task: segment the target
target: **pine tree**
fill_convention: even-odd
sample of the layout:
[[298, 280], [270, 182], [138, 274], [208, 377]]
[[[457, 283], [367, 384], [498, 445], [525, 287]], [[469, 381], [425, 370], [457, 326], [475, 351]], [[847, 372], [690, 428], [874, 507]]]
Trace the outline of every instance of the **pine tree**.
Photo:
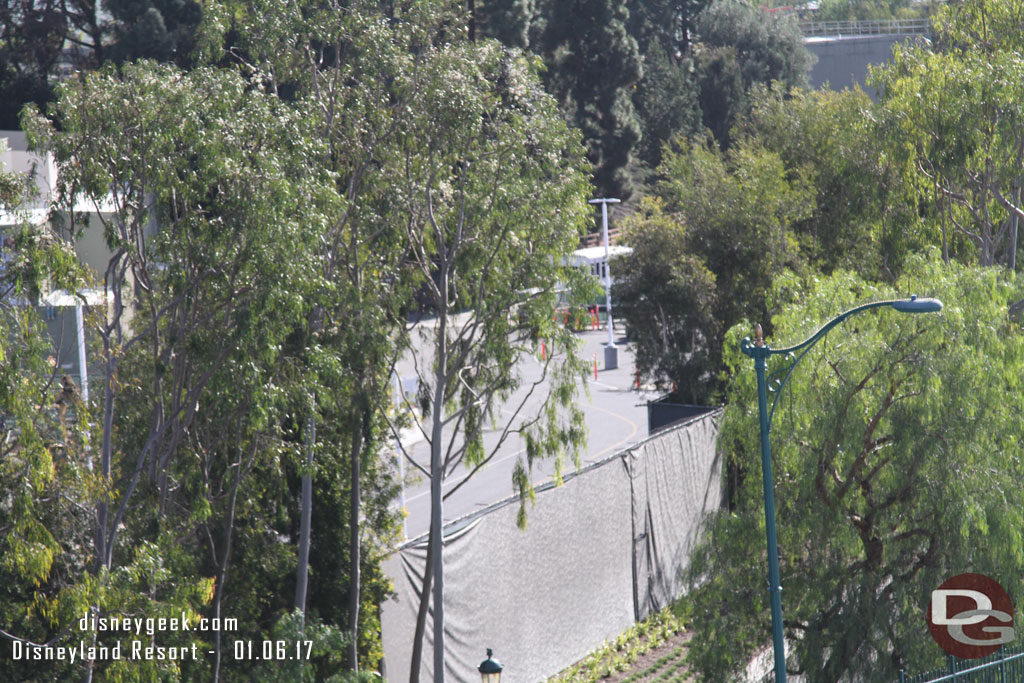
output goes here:
[[202, 17], [202, 7], [193, 0], [110, 0], [104, 4], [113, 19], [109, 27], [115, 38], [108, 54], [117, 61], [146, 58], [164, 62], [173, 62], [181, 66], [189, 66], [190, 58], [196, 30]]
[[536, 9], [536, 0], [470, 0], [475, 10], [470, 18], [475, 24], [483, 36], [495, 38], [509, 47], [530, 48], [530, 35]]
[[637, 86], [633, 96], [633, 101], [642, 124], [643, 136], [639, 150], [639, 157], [648, 168], [655, 169], [660, 164], [663, 145], [678, 134], [688, 135], [697, 131], [701, 123], [701, 111], [699, 106], [697, 85], [692, 73], [693, 63], [689, 58], [677, 59], [658, 41], [652, 41], [644, 57], [644, 76]]
[[632, 190], [627, 171], [642, 137], [640, 122], [631, 97], [632, 89], [642, 76], [641, 58], [636, 40], [627, 32], [628, 12], [622, 3], [611, 0], [576, 0], [569, 2], [550, 0], [541, 10], [547, 21], [540, 38], [540, 47], [548, 67], [546, 86], [558, 100], [564, 113], [583, 133], [589, 159], [594, 167], [594, 181], [599, 195], [627, 198]]
[[653, 44], [657, 43], [668, 53], [679, 59], [690, 56], [694, 35], [696, 18], [708, 4], [708, 0], [647, 0], [643, 2], [635, 3], [631, 11], [628, 25], [630, 33], [637, 40], [641, 54], [647, 56]]

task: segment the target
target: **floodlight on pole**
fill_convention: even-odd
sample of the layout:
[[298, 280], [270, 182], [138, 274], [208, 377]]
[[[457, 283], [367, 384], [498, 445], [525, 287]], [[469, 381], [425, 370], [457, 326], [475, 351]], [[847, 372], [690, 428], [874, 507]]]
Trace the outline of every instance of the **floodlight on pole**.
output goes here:
[[612, 304], [610, 291], [611, 287], [610, 262], [610, 245], [608, 231], [608, 225], [607, 204], [619, 204], [621, 199], [613, 198], [601, 198], [588, 201], [592, 204], [600, 204], [602, 208], [602, 231], [605, 250], [605, 262], [603, 272], [603, 281], [606, 297], [606, 304], [608, 339], [605, 351], [605, 370], [615, 369], [617, 365], [617, 350], [614, 343]]

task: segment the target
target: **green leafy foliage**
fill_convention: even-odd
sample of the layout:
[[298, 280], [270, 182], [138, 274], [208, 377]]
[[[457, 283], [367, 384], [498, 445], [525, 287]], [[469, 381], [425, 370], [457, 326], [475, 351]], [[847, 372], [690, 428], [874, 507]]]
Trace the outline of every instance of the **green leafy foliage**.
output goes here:
[[[314, 496], [306, 624], [325, 645], [305, 673], [326, 681], [357, 665], [375, 668], [382, 658], [377, 607], [391, 588], [378, 567], [394, 538], [396, 515], [388, 506], [396, 490], [386, 446], [389, 367], [406, 338], [406, 314], [440, 281], [448, 288], [430, 310], [446, 318], [470, 314], [468, 329], [449, 328], [455, 352], [439, 363], [444, 379], [436, 407], [459, 412], [451, 436], [467, 446], [453, 455], [477, 467], [489, 459], [479, 436], [495, 415], [495, 404], [522, 387], [514, 363], [543, 334], [554, 352], [546, 373], [554, 388], [536, 413], [519, 415], [507, 434], [530, 432], [528, 456], [519, 466], [525, 514], [534, 457], [573, 458], [583, 444], [581, 417], [573, 402], [579, 365], [571, 358], [572, 333], [550, 324], [561, 282], [572, 306], [590, 294], [582, 274], [563, 264], [588, 213], [581, 148], [537, 78], [538, 60], [494, 44], [449, 43], [453, 11], [414, 3], [382, 12], [375, 2], [293, 9], [268, 0], [255, 8], [210, 6], [199, 32], [209, 59], [219, 36], [250, 24], [261, 31], [222, 60], [239, 63], [240, 70], [206, 67], [186, 71], [145, 61], [108, 67], [62, 86], [51, 115], [30, 112], [24, 122], [37, 146], [54, 153], [61, 177], [53, 217], [60, 236], [51, 257], [14, 262], [11, 282], [29, 292], [43, 268], [55, 283], [77, 274], [71, 244], [101, 235], [111, 254], [98, 278], [110, 304], [96, 315], [92, 389], [93, 471], [77, 497], [81, 550], [63, 576], [68, 589], [23, 588], [12, 608], [46, 604], [45, 621], [28, 609], [16, 637], [67, 639], [71, 621], [88, 612], [156, 616], [180, 612], [196, 617], [237, 619], [237, 627], [193, 635], [155, 634], [155, 645], [194, 645], [215, 654], [195, 662], [97, 662], [90, 673], [98, 680], [235, 679], [296, 673], [263, 671], [253, 660], [231, 661], [231, 642], [275, 638], [274, 623], [287, 631], [303, 514], [298, 491], [310, 481]], [[43, 505], [27, 513], [9, 568], [24, 586], [62, 565]], [[133, 635], [96, 634], [100, 646], [139, 642]], [[70, 210], [83, 200], [101, 208], [88, 216]], [[26, 232], [17, 254], [29, 254], [30, 240], [45, 241]]]
[[[301, 681], [314, 680], [335, 683], [363, 680], [355, 676], [348, 676], [343, 670], [343, 654], [348, 636], [336, 628], [321, 623], [304, 615], [299, 609], [280, 617], [274, 625], [271, 634], [275, 650], [275, 658], [260, 661], [254, 673], [259, 679], [273, 683], [297, 683]], [[277, 652], [282, 652], [285, 656], [278, 660]]]
[[647, 2], [637, 3], [631, 8], [629, 22], [630, 33], [636, 38], [642, 55], [649, 56], [656, 43], [665, 54], [672, 56], [690, 57], [696, 18], [708, 5], [708, 0], [648, 0]]
[[745, 317], [767, 320], [769, 308], [768, 286], [785, 267], [801, 267], [804, 262], [793, 226], [811, 215], [813, 188], [798, 168], [794, 174], [778, 154], [765, 148], [759, 139], [743, 139], [727, 152], [722, 152], [709, 134], [703, 139], [678, 141], [675, 147], [667, 148], [660, 172], [666, 179], [657, 187], [660, 200], [643, 206], [627, 232], [626, 241], [635, 251], [633, 256], [619, 261], [624, 314], [630, 328], [637, 330], [637, 355], [641, 370], [664, 387], [676, 386], [676, 390], [689, 401], [706, 404], [718, 401], [721, 336], [725, 329]]
[[792, 225], [808, 216], [813, 205], [812, 187], [805, 177], [790, 172], [778, 154], [765, 148], [759, 141], [742, 142], [726, 153], [721, 153], [710, 138], [683, 143], [682, 149], [668, 151], [663, 167], [666, 179], [659, 189], [668, 209], [679, 215], [686, 226], [691, 253], [699, 257], [715, 276], [719, 293], [716, 317], [727, 328], [743, 317], [767, 317], [767, 301], [750, 293], [763, 290], [787, 266], [797, 266], [801, 261]]
[[[287, 602], [261, 602], [260, 596], [282, 595], [280, 534], [289, 530], [277, 512], [293, 495], [277, 484], [292, 451], [285, 432], [289, 410], [284, 351], [288, 336], [307, 311], [306, 297], [316, 284], [311, 229], [320, 223], [318, 211], [331, 192], [320, 183], [325, 175], [309, 162], [316, 148], [307, 122], [268, 93], [252, 88], [237, 74], [207, 68], [187, 73], [142, 62], [97, 73], [64, 86], [56, 111], [60, 130], [37, 114], [25, 120], [39, 144], [54, 152], [61, 173], [56, 212], [78, 219], [68, 208], [84, 196], [105, 204], [91, 221], [66, 221], [69, 239], [102, 232], [111, 254], [102, 284], [111, 307], [101, 312], [94, 365], [100, 369], [95, 468], [100, 493], [89, 502], [95, 510], [90, 574], [74, 578], [101, 591], [90, 605], [102, 613], [158, 615], [179, 610], [210, 617], [238, 618], [243, 636], [260, 637], [260, 626]], [[98, 662], [95, 668], [112, 681], [166, 675], [206, 677], [220, 659], [205, 657], [196, 662], [148, 661]], [[229, 563], [240, 508], [250, 513], [237, 554], [258, 560], [240, 572], [250, 583], [234, 584]], [[221, 652], [225, 640], [219, 631], [195, 636], [200, 647]], [[161, 633], [156, 642], [174, 645], [191, 634]], [[105, 634], [99, 642], [113, 645], [121, 634]]]
[[531, 43], [531, 33], [538, 0], [479, 0], [476, 4], [476, 17], [479, 22], [482, 35], [496, 39], [509, 47], [528, 48]]
[[[44, 226], [33, 225], [21, 211], [27, 198], [25, 179], [0, 168], [0, 204], [10, 224], [0, 231], [3, 260], [0, 264], [0, 492], [0, 627], [6, 639], [21, 638], [34, 643], [52, 642], [56, 634], [69, 630], [95, 595], [94, 586], [76, 581], [90, 560], [88, 502], [103, 490], [91, 471], [90, 414], [79, 396], [70, 391], [64, 396], [45, 323], [37, 307], [26, 305], [48, 286], [76, 289], [86, 278], [66, 243], [54, 238]], [[0, 662], [0, 677], [13, 680], [71, 674], [71, 667], [33, 665], [30, 676], [6, 656]]]
[[1021, 60], [1021, 23], [1019, 2], [996, 3], [976, 1], [944, 7], [934, 18], [935, 43], [904, 46], [895, 51], [892, 64], [875, 72], [876, 85], [881, 85], [887, 123], [892, 129], [893, 151], [911, 160], [923, 182], [935, 194], [942, 227], [944, 256], [990, 265], [1000, 262], [1015, 268], [1017, 224], [1022, 215], [1020, 193], [1024, 148], [1022, 94], [1024, 64]]
[[[774, 319], [775, 338], [796, 343], [834, 315], [859, 303], [917, 292], [944, 300], [941, 314], [910, 316], [886, 309], [864, 313], [838, 327], [809, 353], [782, 391], [771, 431], [785, 626], [793, 651], [789, 667], [826, 680], [849, 678], [895, 679], [898, 669], [926, 670], [943, 658], [923, 623], [930, 592], [950, 575], [973, 570], [995, 577], [1019, 600], [1017, 577], [1024, 562], [1018, 456], [1021, 364], [1024, 360], [1024, 339], [1019, 322], [1007, 317], [1007, 305], [1020, 297], [1019, 284], [997, 271], [943, 265], [935, 253], [911, 258], [897, 289], [869, 284], [844, 271], [805, 286], [792, 276], [777, 281], [776, 294], [785, 305]], [[716, 515], [692, 564], [693, 637], [690, 660], [705, 678], [723, 679], [745, 666], [751, 653], [764, 644], [770, 629], [765, 586], [764, 536], [755, 379], [750, 363], [738, 350], [739, 337], [750, 334], [745, 323], [729, 331], [725, 357], [733, 380], [719, 444], [741, 473], [732, 509]]]
[[[27, 102], [43, 107], [54, 98], [54, 87], [58, 70], [67, 65], [74, 67], [93, 67], [99, 60], [94, 57], [102, 53], [101, 36], [101, 20], [97, 0], [73, 0], [58, 3], [41, 0], [6, 0], [0, 4], [0, 130], [17, 129], [21, 109]], [[65, 52], [72, 38], [75, 49]]]
[[[63, 411], [56, 404], [60, 386], [44, 326], [35, 309], [9, 306], [9, 298], [0, 307], [0, 463], [0, 490], [5, 491], [0, 506], [0, 544], [3, 558], [0, 569], [3, 588], [0, 597], [0, 629], [32, 642], [43, 643], [72, 626], [84, 613], [84, 598], [92, 591], [74, 579], [88, 564], [90, 556], [89, 519], [84, 506], [99, 487], [89, 469], [89, 416], [81, 402]], [[25, 672], [6, 657], [0, 664], [0, 675], [13, 680], [21, 679]], [[36, 665], [36, 675], [44, 676], [44, 668]]]
[[875, 115], [876, 107], [860, 89], [841, 91], [794, 91], [784, 96], [778, 89], [755, 88], [751, 93], [752, 111], [737, 124], [736, 137], [761, 145], [779, 155], [790, 177], [802, 177], [813, 189], [813, 201], [806, 216], [794, 222], [793, 227], [801, 254], [810, 266], [827, 274], [837, 268], [855, 271], [868, 279], [892, 279], [898, 274], [906, 254], [938, 241], [938, 236], [919, 215], [921, 204], [912, 171], [895, 155], [878, 152], [886, 147], [887, 131]]
[[[405, 140], [410, 181], [402, 190], [408, 196], [413, 263], [423, 287], [424, 311], [439, 320], [426, 334], [428, 361], [419, 362], [421, 386], [427, 387], [435, 426], [451, 422], [454, 428], [429, 436], [433, 448], [446, 453], [444, 472], [467, 456], [485, 454], [472, 447], [496, 405], [520, 387], [517, 359], [534, 351], [537, 338], [547, 338], [553, 355], [545, 376], [553, 382], [548, 406], [538, 415], [517, 412], [510, 434], [536, 428], [536, 453], [529, 449], [526, 466], [536, 457], [562, 452], [575, 453], [581, 445], [580, 415], [572, 400], [576, 377], [581, 368], [572, 351], [576, 342], [570, 331], [553, 325], [551, 316], [557, 304], [556, 286], [563, 283], [573, 304], [584, 300], [590, 289], [578, 270], [563, 264], [563, 256], [574, 248], [589, 209], [585, 201], [587, 186], [580, 170], [580, 149], [535, 76], [536, 61], [491, 43], [476, 46], [445, 47], [427, 55], [421, 68], [423, 106]], [[566, 428], [555, 406], [570, 411]], [[412, 346], [410, 353], [425, 353]]]
[[196, 64], [193, 53], [206, 36], [197, 30], [203, 17], [203, 7], [210, 8], [221, 3], [200, 3], [193, 0], [112, 0], [102, 3], [98, 0], [70, 0], [58, 3], [41, 0], [7, 0], [0, 4], [0, 129], [18, 129], [20, 111], [25, 104], [33, 104], [41, 110], [56, 99], [56, 85], [72, 71], [95, 69], [108, 60], [123, 62], [146, 58], [187, 66]]
[[110, 0], [104, 3], [104, 9], [109, 13], [111, 20], [106, 28], [113, 38], [105, 53], [116, 62], [144, 58], [186, 66], [190, 63], [196, 29], [202, 17], [202, 4], [193, 0]]
[[686, 401], [713, 402], [720, 400], [721, 357], [719, 352], [723, 331], [745, 317], [767, 323], [776, 306], [770, 283], [787, 267], [803, 274], [849, 269], [872, 281], [897, 279], [907, 255], [939, 241], [939, 232], [929, 215], [913, 170], [900, 156], [876, 153], [890, 132], [874, 117], [875, 107], [861, 91], [790, 92], [756, 86], [750, 93], [752, 108], [733, 129], [734, 147], [723, 153], [709, 138], [678, 139], [665, 150], [656, 202], [642, 206], [630, 224], [649, 228], [627, 230], [625, 240], [638, 251], [622, 262], [622, 296], [631, 302], [623, 311], [636, 336], [640, 370], [666, 388], [673, 385]]
[[[631, 627], [611, 641], [607, 641], [581, 661], [550, 679], [554, 683], [596, 683], [617, 673], [626, 671], [639, 659], [652, 650], [663, 646], [669, 641], [686, 630], [685, 607], [684, 602], [678, 602], [654, 614], [644, 621]], [[621, 680], [630, 682], [659, 674], [654, 680], [668, 680], [668, 676], [680, 669], [684, 663], [685, 646], [680, 645], [661, 657], [648, 667], [636, 671]]]
[[871, 20], [907, 19], [927, 16], [927, 6], [910, 2], [906, 0], [824, 0], [819, 6], [814, 18], [820, 21], [848, 21]]
[[710, 129], [721, 146], [728, 147], [732, 142], [731, 129], [749, 108], [747, 93], [755, 84], [768, 84], [777, 81], [784, 90], [806, 86], [808, 72], [813, 58], [803, 45], [802, 33], [791, 16], [765, 12], [763, 8], [732, 0], [718, 0], [709, 5], [697, 18], [697, 32], [700, 37], [701, 52], [697, 60], [700, 101], [704, 126]]
[[614, 261], [616, 277], [614, 298], [619, 313], [634, 338], [637, 369], [643, 377], [653, 378], [662, 390], [670, 390], [674, 384], [678, 393], [693, 404], [709, 400], [717, 379], [716, 348], [720, 333], [714, 316], [717, 294], [715, 275], [706, 268], [699, 258], [690, 253], [686, 228], [682, 222], [664, 214], [661, 202], [646, 198], [639, 211], [627, 221], [623, 242], [632, 247], [633, 252]]
[[[553, 456], [558, 469], [566, 456], [578, 464], [585, 434], [582, 413], [574, 400], [583, 365], [575, 355], [577, 341], [570, 331], [551, 322], [562, 287], [570, 305], [581, 304], [591, 292], [582, 271], [566, 264], [589, 211], [581, 148], [537, 78], [538, 60], [491, 42], [466, 45], [444, 45], [424, 51], [418, 58], [416, 104], [401, 137], [403, 178], [394, 191], [400, 198], [411, 273], [419, 288], [420, 309], [426, 318], [403, 339], [403, 352], [414, 359], [426, 423], [423, 432], [430, 449], [429, 475], [432, 483], [430, 546], [411, 665], [413, 680], [420, 674], [419, 656], [431, 580], [433, 585], [435, 663], [443, 652], [442, 482], [464, 464], [467, 480], [516, 434], [525, 439], [525, 456], [517, 457], [512, 478], [520, 493], [519, 525], [525, 526], [527, 502], [533, 499], [531, 472], [536, 459]], [[549, 353], [540, 378], [524, 378], [522, 359], [532, 355], [540, 338], [547, 339]], [[489, 427], [497, 432], [497, 442], [484, 447], [483, 434]], [[444, 676], [435, 665], [437, 681]]]

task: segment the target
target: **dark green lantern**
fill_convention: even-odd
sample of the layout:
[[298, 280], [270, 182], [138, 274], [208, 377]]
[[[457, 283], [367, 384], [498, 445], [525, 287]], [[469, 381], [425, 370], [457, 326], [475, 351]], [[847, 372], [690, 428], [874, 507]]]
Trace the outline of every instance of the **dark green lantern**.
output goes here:
[[487, 648], [487, 659], [480, 663], [478, 670], [480, 672], [482, 683], [499, 683], [503, 668], [499, 661], [492, 658], [492, 649]]

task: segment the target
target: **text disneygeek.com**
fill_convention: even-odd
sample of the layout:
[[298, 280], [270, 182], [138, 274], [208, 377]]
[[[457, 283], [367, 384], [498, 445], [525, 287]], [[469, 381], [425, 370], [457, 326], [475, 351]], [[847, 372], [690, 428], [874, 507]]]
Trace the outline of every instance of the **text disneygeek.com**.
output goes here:
[[[88, 615], [82, 617], [77, 625], [82, 637], [76, 642], [61, 644], [38, 644], [20, 640], [12, 641], [11, 659], [15, 660], [80, 662], [122, 660], [197, 660], [207, 655], [215, 655], [217, 651], [204, 648], [195, 642], [179, 646], [156, 645], [151, 637], [167, 632], [238, 631], [237, 619], [226, 619], [191, 618], [183, 612], [180, 617], [141, 618], [117, 616], [103, 617]], [[239, 660], [308, 660], [312, 654], [312, 641], [260, 640], [229, 640], [221, 656]], [[123, 634], [127, 636], [151, 636], [146, 639], [131, 639], [110, 644], [99, 643], [96, 638], [99, 633]]]

